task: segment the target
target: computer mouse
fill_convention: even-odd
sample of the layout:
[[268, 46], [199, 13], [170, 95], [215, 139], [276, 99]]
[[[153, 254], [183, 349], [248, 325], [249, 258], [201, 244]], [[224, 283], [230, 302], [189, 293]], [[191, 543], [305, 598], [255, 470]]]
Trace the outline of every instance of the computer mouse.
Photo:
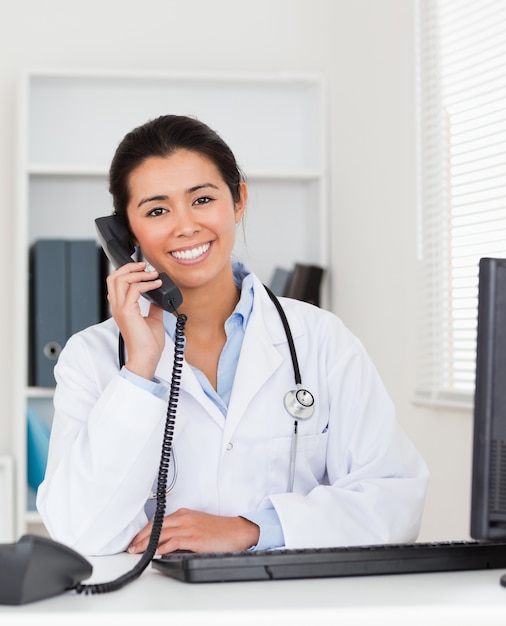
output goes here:
[[70, 548], [51, 539], [45, 537], [33, 535], [24, 535], [16, 543], [8, 544], [0, 544], [0, 604], [17, 605], [28, 603], [55, 596], [74, 588], [77, 584], [91, 576], [93, 569], [91, 564], [82, 556]]

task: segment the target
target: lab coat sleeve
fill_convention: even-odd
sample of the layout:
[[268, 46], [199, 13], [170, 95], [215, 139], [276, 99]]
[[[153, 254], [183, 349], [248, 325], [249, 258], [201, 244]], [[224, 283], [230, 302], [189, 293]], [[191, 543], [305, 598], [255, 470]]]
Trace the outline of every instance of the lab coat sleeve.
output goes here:
[[[57, 384], [54, 401], [55, 409], [45, 478], [38, 490], [37, 506], [42, 519], [52, 537], [86, 555], [109, 554], [126, 550], [131, 539], [148, 521], [144, 513], [144, 505], [157, 470], [166, 412], [166, 400], [159, 398], [122, 377], [119, 373], [113, 356], [104, 351], [104, 337], [96, 337], [91, 330], [86, 341], [79, 335], [72, 337], [61, 354], [55, 369]], [[109, 376], [103, 376], [108, 360], [111, 364]]]
[[274, 506], [281, 522], [286, 546], [292, 548], [312, 546], [374, 544], [414, 541], [419, 532], [429, 471], [424, 461], [397, 421], [395, 410], [375, 368], [360, 342], [353, 340], [346, 351], [338, 358], [329, 341], [325, 365], [321, 368], [328, 372], [328, 391], [325, 397], [329, 418], [327, 435], [326, 458], [327, 484], [320, 484], [307, 491], [272, 494], [268, 499], [270, 505]]

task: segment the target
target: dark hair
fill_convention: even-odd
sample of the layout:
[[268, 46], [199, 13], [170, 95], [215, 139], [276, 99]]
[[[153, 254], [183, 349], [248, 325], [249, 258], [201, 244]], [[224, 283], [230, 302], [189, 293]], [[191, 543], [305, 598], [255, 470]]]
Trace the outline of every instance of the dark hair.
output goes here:
[[214, 163], [231, 192], [234, 202], [240, 201], [240, 183], [245, 179], [230, 148], [215, 131], [195, 118], [177, 115], [164, 115], [147, 122], [128, 133], [120, 143], [112, 160], [109, 172], [109, 190], [112, 196], [115, 213], [128, 224], [127, 207], [129, 200], [129, 187], [128, 183], [130, 174], [146, 160], [151, 157], [166, 157], [181, 149], [189, 150], [207, 157]]

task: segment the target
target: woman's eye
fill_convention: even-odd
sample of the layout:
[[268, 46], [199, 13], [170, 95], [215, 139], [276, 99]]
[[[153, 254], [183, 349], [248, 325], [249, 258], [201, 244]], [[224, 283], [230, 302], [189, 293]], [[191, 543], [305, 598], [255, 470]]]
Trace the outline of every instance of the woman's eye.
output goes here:
[[209, 197], [203, 196], [205, 197], [200, 197], [195, 200], [194, 204], [199, 205], [204, 205], [210, 202], [211, 202], [212, 199]]
[[152, 209], [147, 214], [150, 218], [151, 216], [156, 217], [162, 215], [167, 211], [163, 208], [159, 207]]

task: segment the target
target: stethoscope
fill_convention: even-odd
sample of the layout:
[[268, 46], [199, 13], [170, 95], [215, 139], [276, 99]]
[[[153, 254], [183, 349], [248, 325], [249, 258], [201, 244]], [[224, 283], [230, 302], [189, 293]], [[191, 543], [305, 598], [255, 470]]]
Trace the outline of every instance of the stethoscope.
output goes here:
[[[294, 482], [298, 436], [298, 425], [299, 421], [304, 421], [312, 417], [314, 410], [314, 395], [302, 386], [300, 371], [292, 333], [285, 313], [282, 306], [277, 297], [269, 288], [263, 285], [277, 310], [282, 322], [286, 336], [290, 352], [293, 367], [295, 383], [295, 389], [288, 391], [283, 398], [283, 405], [293, 421], [293, 429], [291, 437], [289, 463], [289, 471], [287, 491], [292, 493]], [[119, 346], [118, 351], [120, 370], [125, 363], [124, 341], [120, 332], [119, 339]], [[167, 488], [167, 493], [173, 488], [177, 478], [177, 470], [175, 467], [173, 478], [170, 484]], [[153, 491], [148, 499], [155, 499], [156, 495]]]
[[291, 439], [289, 463], [289, 474], [287, 490], [293, 492], [298, 436], [298, 424], [299, 420], [305, 421], [313, 415], [314, 411], [314, 395], [306, 389], [302, 387], [302, 384], [298, 360], [290, 327], [284, 311], [279, 300], [271, 290], [264, 285], [268, 294], [275, 306], [282, 321], [289, 347], [294, 373], [295, 382], [296, 388], [286, 393], [283, 400], [285, 408], [293, 420], [293, 429]]

